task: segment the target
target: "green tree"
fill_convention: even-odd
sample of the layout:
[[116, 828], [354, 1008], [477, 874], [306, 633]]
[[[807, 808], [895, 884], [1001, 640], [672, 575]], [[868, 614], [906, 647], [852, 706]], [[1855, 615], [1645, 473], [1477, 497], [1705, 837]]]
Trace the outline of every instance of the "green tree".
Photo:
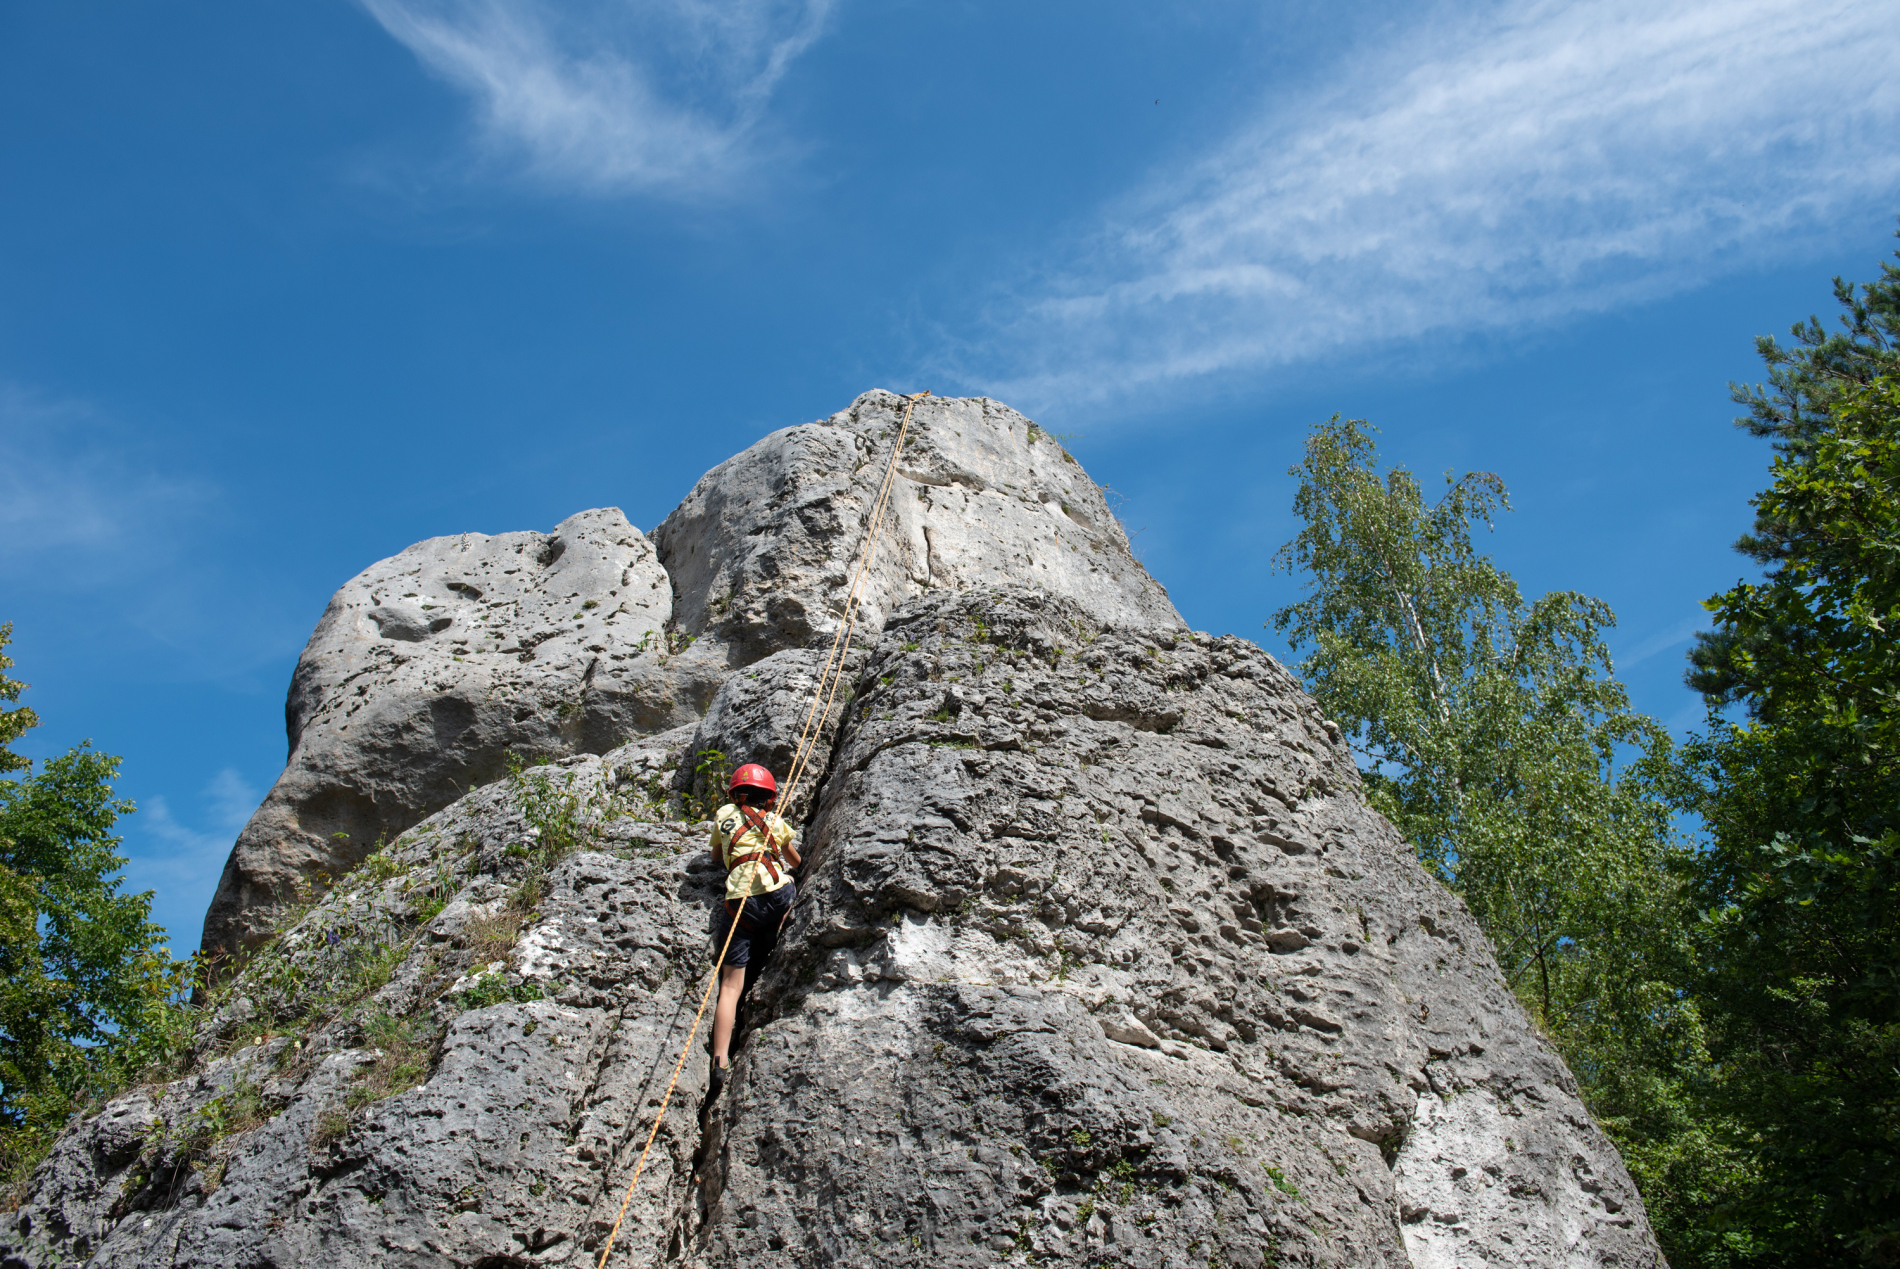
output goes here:
[[[1834, 277], [1832, 290], [1842, 310], [1839, 331], [1829, 332], [1814, 315], [1792, 327], [1793, 347], [1785, 347], [1772, 336], [1759, 336], [1755, 345], [1769, 372], [1768, 386], [1730, 383], [1732, 400], [1749, 408], [1735, 423], [1754, 435], [1770, 439], [1779, 455], [1794, 459], [1831, 430], [1831, 407], [1845, 395], [1868, 386], [1879, 376], [1900, 377], [1900, 268], [1882, 261], [1880, 280], [1858, 285]], [[1759, 646], [1801, 638], [1805, 631], [1755, 624], [1746, 627], [1720, 623], [1713, 631], [1701, 633], [1690, 653], [1689, 685], [1716, 703], [1737, 703], [1749, 697], [1748, 687], [1731, 672], [1752, 649], [1735, 647], [1736, 640], [1751, 639]], [[1791, 524], [1759, 505], [1754, 527], [1737, 541], [1736, 549], [1765, 568], [1774, 569], [1793, 548]]]
[[[0, 769], [28, 774], [0, 781], [0, 1082], [0, 1168], [10, 1182], [33, 1164], [75, 1107], [113, 1087], [148, 1061], [170, 1018], [184, 967], [172, 961], [164, 946], [164, 931], [149, 920], [151, 894], [122, 894], [116, 819], [134, 808], [112, 791], [119, 760], [83, 744], [32, 771], [33, 763], [0, 746]], [[21, 707], [0, 715], [0, 733], [10, 743], [38, 720]], [[25, 685], [0, 676], [0, 698], [16, 701]], [[0, 626], [0, 669], [12, 667], [3, 650], [12, 630]]]
[[1791, 454], [1828, 429], [1831, 406], [1845, 394], [1871, 384], [1876, 378], [1900, 375], [1900, 268], [1882, 261], [1880, 280], [1857, 286], [1837, 276], [1831, 281], [1835, 297], [1842, 310], [1840, 332], [1829, 332], [1815, 315], [1790, 328], [1796, 347], [1784, 347], [1772, 336], [1757, 337], [1756, 348], [1769, 372], [1769, 386], [1730, 383], [1731, 397], [1750, 411], [1736, 423], [1753, 434], [1772, 439], [1778, 451]]
[[[30, 766], [30, 761], [12, 752], [10, 746], [29, 729], [38, 725], [37, 715], [29, 708], [23, 706], [9, 709], [0, 708], [0, 774], [21, 770]], [[6, 677], [4, 672], [13, 666], [13, 660], [4, 653], [12, 638], [12, 622], [0, 624], [0, 701], [17, 702], [28, 685]]]
[[1559, 1027], [1578, 1002], [1562, 981], [1588, 966], [1603, 934], [1621, 924], [1623, 908], [1653, 888], [1672, 849], [1664, 781], [1672, 768], [1670, 740], [1656, 722], [1630, 710], [1625, 690], [1613, 677], [1602, 633], [1615, 619], [1602, 601], [1565, 591], [1526, 602], [1511, 577], [1474, 549], [1471, 530], [1508, 505], [1501, 480], [1485, 472], [1449, 479], [1443, 497], [1428, 507], [1417, 479], [1400, 467], [1379, 478], [1370, 428], [1336, 418], [1309, 437], [1294, 508], [1306, 525], [1278, 556], [1281, 566], [1308, 579], [1308, 595], [1274, 616], [1295, 649], [1313, 648], [1300, 667], [1313, 694], [1354, 740], [1373, 803], [1402, 830], [1428, 868], [1462, 893], [1496, 944], [1504, 975], [1547, 1026]]
[[1727, 1251], [1719, 1235], [1708, 1247], [1698, 1229], [1735, 1159], [1700, 1121], [1693, 1088], [1682, 1075], [1703, 1065], [1701, 1021], [1679, 988], [1688, 971], [1685, 846], [1671, 828], [1679, 772], [1666, 731], [1630, 707], [1603, 640], [1615, 618], [1603, 602], [1571, 591], [1530, 600], [1471, 540], [1509, 501], [1502, 481], [1484, 472], [1451, 479], [1434, 503], [1403, 467], [1379, 475], [1371, 428], [1335, 417], [1308, 438], [1294, 508], [1304, 527], [1278, 555], [1281, 568], [1304, 577], [1306, 595], [1273, 618], [1296, 650], [1310, 649], [1300, 667], [1309, 689], [1352, 741], [1373, 803], [1411, 842], [1423, 864], [1463, 896], [1497, 950], [1500, 967], [1528, 1010], [1553, 1038], [1581, 1080], [1591, 1108], [1624, 1148], [1672, 1257], [1680, 1263], [1722, 1263]]
[[[1697, 802], [1711, 839], [1699, 873], [1704, 919], [1701, 991], [1710, 1003], [1710, 1046], [1721, 1074], [1713, 1089], [1723, 1111], [1742, 1125], [1760, 1176], [1734, 1206], [1781, 1264], [1900, 1262], [1900, 636], [1900, 385], [1891, 377], [1842, 387], [1774, 459], [1771, 486], [1753, 502], [1774, 552], [1749, 552], [1769, 564], [1764, 581], [1740, 584], [1708, 601], [1719, 636], [1698, 647], [1689, 678], [1712, 704], [1709, 735], [1689, 748], [1705, 779]], [[1884, 293], [1889, 318], [1900, 275], [1888, 267]], [[1744, 703], [1746, 720], [1726, 721], [1720, 707]]]

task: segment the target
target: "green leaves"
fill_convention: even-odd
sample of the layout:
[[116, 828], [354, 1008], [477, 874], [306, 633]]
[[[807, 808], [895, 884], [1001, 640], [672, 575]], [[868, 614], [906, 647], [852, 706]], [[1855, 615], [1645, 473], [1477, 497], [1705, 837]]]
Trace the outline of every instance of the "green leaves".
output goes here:
[[1625, 690], [1613, 679], [1602, 633], [1615, 619], [1602, 601], [1562, 591], [1526, 603], [1513, 580], [1473, 546], [1472, 531], [1509, 506], [1504, 484], [1488, 472], [1447, 479], [1440, 499], [1428, 505], [1418, 480], [1400, 467], [1379, 476], [1370, 428], [1336, 416], [1311, 434], [1294, 506], [1305, 527], [1279, 554], [1279, 564], [1307, 579], [1306, 596], [1274, 617], [1295, 648], [1313, 648], [1299, 668], [1316, 697], [1344, 729], [1360, 756], [1372, 800], [1404, 833], [1428, 868], [1463, 893], [1494, 942], [1506, 977], [1546, 1025], [1560, 1028], [1580, 1007], [1567, 979], [1599, 973], [1593, 963], [1639, 892], [1667, 885], [1669, 809], [1661, 794], [1672, 770], [1668, 737], [1654, 721], [1630, 711]]
[[[143, 1068], [171, 1039], [175, 995], [183, 988], [186, 966], [171, 960], [164, 945], [164, 931], [149, 920], [151, 895], [121, 893], [119, 840], [112, 832], [118, 818], [134, 808], [112, 791], [119, 760], [83, 744], [21, 778], [0, 780], [0, 1052], [0, 1167], [11, 1180], [34, 1161], [72, 1110]], [[16, 737], [29, 710], [0, 713], [0, 736]], [[0, 680], [0, 696], [16, 700], [20, 685]], [[29, 772], [32, 764], [18, 758], [3, 769]], [[0, 625], [0, 647], [10, 628]]]
[[[0, 773], [22, 770], [30, 765], [30, 761], [11, 752], [9, 746], [29, 729], [38, 725], [38, 717], [30, 708], [20, 707], [12, 709], [0, 709]], [[28, 685], [6, 677], [3, 672], [12, 667], [13, 661], [3, 651], [12, 638], [12, 622], [0, 624], [0, 700], [16, 702]]]
[[[1749, 416], [1736, 421], [1758, 436], [1772, 437], [1781, 452], [1796, 453], [1815, 437], [1832, 431], [1828, 415], [1842, 394], [1868, 385], [1878, 378], [1900, 376], [1900, 269], [1883, 262], [1881, 279], [1858, 286], [1835, 277], [1832, 290], [1841, 309], [1841, 331], [1829, 332], [1813, 316], [1791, 328], [1797, 347], [1785, 348], [1770, 336], [1758, 337], [1756, 347], [1768, 369], [1771, 391], [1755, 386], [1730, 384], [1732, 399], [1749, 407]], [[1775, 541], [1772, 532], [1763, 538], [1744, 538], [1740, 548], [1759, 559], [1769, 559]]]
[[[1713, 1096], [1755, 1144], [1758, 1174], [1739, 1205], [1756, 1214], [1766, 1246], [1819, 1264], [1900, 1256], [1900, 966], [1900, 525], [1900, 383], [1878, 378], [1840, 391], [1772, 465], [1773, 482], [1754, 504], [1779, 545], [1767, 576], [1710, 599], [1718, 633], [1696, 650], [1692, 684], [1703, 689], [1713, 707], [1707, 736], [1687, 748], [1701, 781], [1692, 803], [1708, 825], [1711, 845], [1698, 871], [1703, 973], [1697, 986], [1711, 1003], [1710, 1048], [1722, 1071]], [[1733, 723], [1714, 711], [1731, 702], [1746, 705], [1748, 721]]]
[[1402, 467], [1380, 474], [1369, 427], [1334, 417], [1308, 439], [1295, 506], [1304, 526], [1278, 559], [1307, 583], [1304, 598], [1274, 615], [1296, 649], [1311, 649], [1300, 667], [1308, 687], [1355, 746], [1371, 800], [1411, 842], [1422, 864], [1463, 895], [1492, 942], [1507, 980], [1577, 1073], [1588, 1105], [1624, 1150], [1678, 1263], [1723, 1264], [1731, 1242], [1719, 1231], [1697, 1244], [1712, 1198], [1741, 1163], [1700, 1118], [1690, 1077], [1707, 1066], [1699, 1008], [1680, 989], [1689, 972], [1688, 848], [1674, 835], [1671, 816], [1684, 779], [1664, 729], [1633, 709], [1614, 676], [1603, 635], [1615, 618], [1602, 601], [1562, 590], [1529, 602], [1472, 540], [1508, 502], [1503, 482], [1487, 472], [1450, 478], [1435, 503]]

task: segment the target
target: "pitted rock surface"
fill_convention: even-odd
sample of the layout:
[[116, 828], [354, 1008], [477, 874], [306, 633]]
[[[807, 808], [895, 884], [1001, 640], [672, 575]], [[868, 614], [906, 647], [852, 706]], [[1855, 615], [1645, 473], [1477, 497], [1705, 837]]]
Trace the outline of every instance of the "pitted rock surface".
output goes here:
[[903, 610], [883, 632], [808, 834], [810, 863], [783, 962], [761, 986], [777, 1012], [749, 1041], [704, 1197], [712, 1216], [696, 1235], [711, 1263], [792, 1263], [989, 1264], [1020, 1250], [1045, 1263], [1657, 1265], [1661, 1262], [1628, 1173], [1582, 1106], [1563, 1062], [1534, 1036], [1468, 911], [1423, 872], [1392, 828], [1364, 806], [1352, 761], [1291, 677], [1258, 647], [1236, 639], [1104, 628], [1070, 602], [1022, 590], [942, 599]]
[[[724, 878], [702, 849], [707, 825], [645, 820], [648, 788], [667, 786], [690, 728], [613, 752], [535, 768], [471, 794], [376, 855], [251, 962], [198, 1041], [199, 1068], [185, 1078], [125, 1094], [63, 1136], [22, 1207], [0, 1224], [0, 1261], [9, 1265], [185, 1266], [584, 1263], [610, 1222], [696, 1003], [709, 912]], [[690, 1066], [657, 1141], [655, 1167], [628, 1219], [664, 1241], [685, 1219], [704, 1059]], [[393, 1024], [419, 1051], [412, 1067], [383, 1059]], [[550, 834], [577, 833], [550, 867], [543, 850]], [[537, 897], [520, 932], [523, 886]], [[660, 1258], [643, 1238], [643, 1263]]]
[[[1470, 915], [1365, 803], [1351, 757], [1288, 672], [1252, 643], [1189, 633], [1111, 536], [1096, 568], [999, 586], [972, 575], [885, 580], [793, 816], [807, 857], [786, 938], [746, 1004], [730, 1086], [705, 1108], [707, 1041], [694, 1042], [615, 1246], [612, 1266], [993, 1265], [1661, 1266], [1640, 1199], [1561, 1061], [1532, 1031]], [[809, 495], [838, 472], [794, 453], [875, 433], [898, 399], [873, 393], [837, 419], [784, 433], [711, 474], [661, 532], [671, 584], [616, 512], [579, 516], [591, 583], [535, 581], [559, 634], [526, 647], [516, 612], [472, 607], [444, 538], [328, 614], [311, 646], [340, 647], [347, 622], [401, 631], [413, 680], [370, 653], [354, 679], [323, 668], [293, 692], [293, 736], [405, 708], [471, 666], [593, 665], [553, 696], [605, 720], [590, 734], [553, 706], [528, 710], [504, 747], [563, 758], [489, 775], [373, 853], [255, 950], [213, 1000], [187, 1063], [71, 1125], [0, 1226], [0, 1266], [584, 1266], [597, 1259], [705, 989], [723, 875], [705, 850], [708, 754], [781, 763], [801, 730], [843, 581], [809, 562], [849, 556], [861, 472], [831, 486], [840, 525], [817, 533]], [[988, 419], [1000, 447], [1019, 418], [990, 402], [948, 402], [923, 433]], [[750, 488], [757, 540], [719, 530], [716, 498]], [[648, 603], [607, 613], [568, 602], [645, 579]], [[511, 534], [469, 548], [496, 566], [551, 539]], [[1013, 461], [1073, 468], [1048, 438], [1024, 438]], [[586, 711], [600, 682], [643, 686]], [[976, 484], [910, 482], [917, 487], [975, 499]], [[799, 610], [769, 606], [773, 576]], [[370, 746], [347, 760], [376, 776]], [[942, 474], [922, 453], [905, 470]]]
[[671, 614], [671, 587], [651, 545], [615, 508], [570, 516], [550, 533], [469, 534], [429, 539], [363, 571], [336, 592], [299, 660], [285, 707], [291, 752], [284, 772], [237, 839], [206, 918], [204, 947], [230, 949], [263, 938], [300, 881], [347, 872], [381, 836], [394, 836], [467, 791], [500, 775], [510, 750], [526, 759], [605, 750], [639, 735], [694, 721], [717, 689], [726, 671], [723, 653], [708, 643], [670, 656], [665, 628]]
[[[860, 625], [874, 633], [898, 605], [933, 591], [1019, 582], [1080, 601], [1105, 621], [1183, 628], [1164, 590], [1129, 553], [1127, 538], [1099, 489], [1059, 443], [1018, 412], [990, 399], [927, 398], [917, 403], [882, 527], [885, 534], [864, 587]], [[674, 585], [676, 617], [686, 631], [715, 634], [755, 658], [835, 631], [906, 402], [900, 395], [874, 390], [831, 418], [778, 431], [709, 472], [653, 535]]]

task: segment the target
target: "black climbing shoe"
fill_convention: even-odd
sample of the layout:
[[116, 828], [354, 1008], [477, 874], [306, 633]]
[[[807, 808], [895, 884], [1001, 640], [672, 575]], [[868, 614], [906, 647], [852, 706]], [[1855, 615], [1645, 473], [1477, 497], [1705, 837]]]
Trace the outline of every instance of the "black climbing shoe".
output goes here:
[[711, 1067], [707, 1097], [709, 1102], [717, 1098], [723, 1089], [729, 1075], [730, 1068], [721, 1066], [715, 1061]]

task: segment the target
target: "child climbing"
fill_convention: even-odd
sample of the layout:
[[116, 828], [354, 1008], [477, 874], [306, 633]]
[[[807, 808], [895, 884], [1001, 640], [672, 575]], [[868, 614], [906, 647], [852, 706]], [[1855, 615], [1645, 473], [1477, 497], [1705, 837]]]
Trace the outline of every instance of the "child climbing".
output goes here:
[[728, 871], [725, 903], [715, 924], [715, 949], [726, 949], [719, 966], [720, 984], [712, 1037], [713, 1064], [708, 1100], [722, 1089], [729, 1064], [729, 1054], [740, 998], [777, 941], [797, 893], [791, 871], [801, 863], [790, 827], [774, 812], [778, 790], [773, 775], [760, 764], [745, 764], [733, 774], [729, 786], [731, 801], [716, 812], [709, 849]]

